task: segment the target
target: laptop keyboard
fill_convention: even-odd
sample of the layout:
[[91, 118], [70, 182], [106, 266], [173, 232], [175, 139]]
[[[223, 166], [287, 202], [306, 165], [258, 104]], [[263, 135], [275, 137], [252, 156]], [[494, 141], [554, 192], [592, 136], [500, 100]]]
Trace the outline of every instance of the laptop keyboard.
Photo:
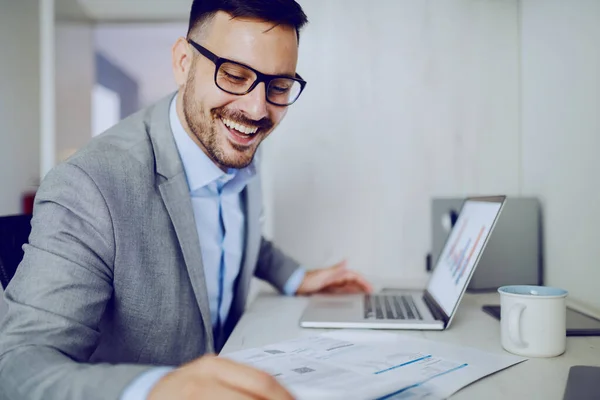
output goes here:
[[411, 295], [374, 294], [376, 295], [364, 295], [364, 319], [391, 320], [405, 320], [412, 319], [421, 320], [423, 319]]

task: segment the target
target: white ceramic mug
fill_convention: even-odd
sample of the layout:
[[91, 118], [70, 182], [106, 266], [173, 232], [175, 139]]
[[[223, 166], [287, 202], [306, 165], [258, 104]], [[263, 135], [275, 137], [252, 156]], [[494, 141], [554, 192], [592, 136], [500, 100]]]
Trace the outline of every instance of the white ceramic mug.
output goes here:
[[564, 353], [566, 346], [566, 297], [568, 292], [562, 289], [543, 286], [514, 285], [501, 287], [497, 290], [501, 296], [501, 341], [504, 349], [518, 355], [530, 357], [553, 357]]

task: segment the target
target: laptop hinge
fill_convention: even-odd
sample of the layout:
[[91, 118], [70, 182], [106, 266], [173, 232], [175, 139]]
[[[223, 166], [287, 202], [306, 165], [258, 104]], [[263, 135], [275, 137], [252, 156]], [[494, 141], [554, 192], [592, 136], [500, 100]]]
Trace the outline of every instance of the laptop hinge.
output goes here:
[[439, 320], [444, 322], [444, 326], [446, 326], [449, 320], [447, 316], [443, 313], [441, 309], [437, 304], [430, 296], [427, 292], [423, 295], [423, 300], [436, 320]]

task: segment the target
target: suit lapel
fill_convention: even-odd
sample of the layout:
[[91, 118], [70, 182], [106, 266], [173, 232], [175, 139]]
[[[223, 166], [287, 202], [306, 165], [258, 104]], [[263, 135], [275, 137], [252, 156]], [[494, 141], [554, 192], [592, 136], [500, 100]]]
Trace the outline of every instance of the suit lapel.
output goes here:
[[173, 97], [172, 95], [158, 102], [151, 113], [149, 133], [155, 155], [157, 180], [160, 193], [174, 228], [179, 244], [181, 248], [188, 273], [205, 328], [205, 335], [208, 339], [207, 345], [209, 350], [213, 351], [213, 335], [209, 303], [198, 235], [194, 217], [188, 185], [180, 158], [172, 133], [169, 120], [169, 107]]
[[197, 302], [200, 309], [210, 346], [212, 347], [213, 343], [212, 323], [210, 317], [210, 310], [200, 246], [191, 203], [187, 182], [184, 175], [179, 175], [163, 183], [159, 186], [161, 195], [174, 227], [184, 258], [188, 273]]

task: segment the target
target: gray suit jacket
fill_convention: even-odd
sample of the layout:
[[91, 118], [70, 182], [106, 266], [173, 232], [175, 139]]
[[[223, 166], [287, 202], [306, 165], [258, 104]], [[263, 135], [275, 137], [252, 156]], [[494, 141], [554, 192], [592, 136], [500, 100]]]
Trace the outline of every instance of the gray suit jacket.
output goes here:
[[[117, 399], [124, 388], [137, 376], [153, 365], [177, 366], [214, 350], [212, 328], [200, 247], [186, 179], [169, 123], [170, 96], [155, 105], [139, 112], [93, 140], [69, 160], [53, 169], [43, 181], [36, 198], [30, 243], [25, 246], [25, 256], [5, 294], [9, 310], [0, 327], [0, 399]], [[255, 275], [281, 290], [298, 265], [262, 237], [260, 230], [261, 193], [259, 179], [255, 178], [242, 193], [246, 216], [246, 245], [231, 311], [222, 336], [227, 337], [244, 311], [251, 276]]]

